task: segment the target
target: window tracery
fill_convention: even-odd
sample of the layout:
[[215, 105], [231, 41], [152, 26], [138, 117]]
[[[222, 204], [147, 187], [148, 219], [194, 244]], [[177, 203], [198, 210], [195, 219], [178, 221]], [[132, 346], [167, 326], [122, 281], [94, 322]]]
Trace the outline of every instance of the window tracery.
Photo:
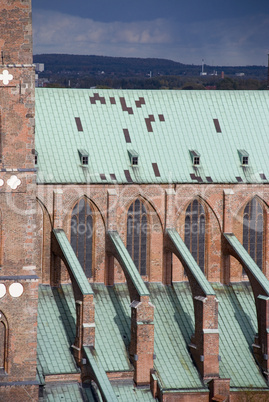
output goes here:
[[88, 201], [84, 198], [81, 198], [76, 204], [73, 209], [71, 219], [71, 245], [85, 273], [88, 278], [92, 278], [92, 264], [93, 242], [93, 217], [91, 208]]
[[197, 263], [203, 272], [205, 272], [205, 227], [206, 221], [204, 208], [202, 204], [197, 200], [193, 200], [188, 206], [186, 211], [185, 220], [185, 243]]
[[147, 252], [148, 230], [148, 225], [147, 212], [145, 207], [143, 203], [138, 199], [136, 199], [129, 208], [127, 216], [127, 249], [133, 260], [138, 270], [142, 276], [147, 275]]
[[261, 205], [257, 199], [253, 198], [246, 206], [244, 210], [243, 217], [243, 245], [257, 265], [262, 269], [263, 261], [263, 232], [264, 224], [263, 209]]

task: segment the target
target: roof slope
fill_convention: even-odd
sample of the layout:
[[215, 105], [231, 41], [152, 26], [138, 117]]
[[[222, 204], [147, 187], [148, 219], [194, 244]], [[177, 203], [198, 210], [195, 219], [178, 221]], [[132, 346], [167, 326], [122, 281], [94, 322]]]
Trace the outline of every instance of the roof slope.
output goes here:
[[[73, 356], [70, 351], [70, 347], [75, 337], [75, 323], [74, 319], [70, 314], [66, 299], [62, 297], [61, 292], [54, 288], [54, 289], [47, 285], [39, 285], [38, 310], [37, 352], [38, 364], [39, 373], [44, 376], [56, 374], [77, 373], [79, 372]], [[70, 298], [72, 297], [72, 289], [70, 285]]]
[[208, 390], [203, 383], [197, 370], [193, 364], [188, 348], [194, 329], [193, 304], [190, 290], [187, 283], [183, 282], [172, 287], [163, 285], [159, 283], [149, 283], [151, 301], [155, 307], [154, 318], [154, 350], [156, 354], [156, 358], [154, 365], [158, 379], [163, 390], [167, 390], [171, 389], [176, 390], [208, 392]]
[[[188, 345], [194, 330], [194, 315], [192, 297], [189, 284], [185, 282], [178, 282], [169, 287], [158, 283], [149, 283], [150, 298], [155, 307], [155, 332], [154, 347], [156, 358], [154, 365], [159, 383], [163, 390], [180, 392], [193, 391], [208, 392], [208, 388], [203, 383], [193, 363], [188, 350]], [[252, 345], [257, 328], [255, 305], [250, 284], [239, 283], [232, 286], [217, 284], [212, 285], [219, 301], [220, 365], [220, 378], [231, 378], [231, 389], [268, 389], [266, 382], [254, 359], [252, 351]], [[75, 326], [75, 304], [71, 285], [63, 285], [60, 291], [41, 285], [39, 296], [38, 335], [38, 357], [40, 361], [39, 371], [45, 375], [76, 372], [76, 366], [70, 351], [69, 346], [74, 338]], [[95, 346], [97, 363], [107, 372], [132, 371], [132, 367], [129, 362], [127, 349], [130, 341], [130, 302], [126, 284], [117, 284], [113, 287], [107, 287], [102, 284], [93, 284], [96, 306], [96, 341]], [[127, 383], [122, 390], [119, 384], [114, 383], [116, 395], [120, 394], [123, 400], [128, 387]], [[151, 400], [150, 390], [144, 394], [145, 400]], [[137, 398], [132, 389], [131, 394]]]
[[[269, 91], [193, 91], [109, 90], [61, 89], [39, 88], [36, 92], [36, 148], [38, 152], [38, 183], [114, 183], [166, 183], [170, 182], [185, 183], [232, 183], [245, 182], [256, 183], [267, 182], [269, 178], [268, 154], [269, 150], [268, 134], [269, 120]], [[249, 155], [249, 167], [242, 167], [238, 150], [245, 150]], [[88, 166], [82, 168], [78, 151], [88, 152]], [[195, 167], [190, 154], [191, 149], [200, 154], [200, 165]], [[134, 152], [138, 154], [138, 166], [131, 166], [131, 155]]]
[[94, 402], [95, 400], [92, 393], [90, 388], [87, 388], [87, 392], [83, 390], [80, 384], [76, 383], [62, 384], [63, 383], [57, 384], [53, 383], [53, 384], [47, 383], [44, 391], [43, 400], [47, 402], [85, 402], [86, 400], [90, 402]]
[[219, 325], [220, 339], [219, 344], [221, 360], [220, 363], [220, 378], [231, 378], [230, 384], [231, 388], [262, 388], [267, 389], [267, 384], [261, 372], [254, 359], [252, 345], [254, 341], [254, 337], [257, 332], [257, 322], [254, 298], [252, 292], [251, 285], [242, 283], [229, 286], [224, 286], [220, 284], [214, 284], [213, 287], [219, 300]]

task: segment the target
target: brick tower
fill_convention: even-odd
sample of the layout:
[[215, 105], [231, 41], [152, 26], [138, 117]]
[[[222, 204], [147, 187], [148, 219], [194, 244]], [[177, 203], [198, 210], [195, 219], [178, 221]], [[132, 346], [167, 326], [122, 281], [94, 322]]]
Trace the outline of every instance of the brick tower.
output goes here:
[[38, 385], [36, 379], [36, 342], [38, 287], [38, 275], [36, 271], [35, 222], [36, 184], [34, 138], [34, 86], [35, 74], [32, 62], [32, 39], [31, 0], [1, 0], [0, 5], [0, 216], [0, 334], [0, 400], [25, 401], [38, 400]]

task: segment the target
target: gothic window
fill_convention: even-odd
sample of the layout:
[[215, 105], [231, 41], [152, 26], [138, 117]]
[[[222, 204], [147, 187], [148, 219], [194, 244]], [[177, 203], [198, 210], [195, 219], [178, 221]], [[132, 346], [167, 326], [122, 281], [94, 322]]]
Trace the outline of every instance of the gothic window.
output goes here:
[[243, 245], [257, 265], [262, 269], [263, 259], [263, 230], [264, 224], [263, 211], [262, 207], [256, 198], [254, 198], [247, 204], [244, 210], [243, 219]]
[[89, 204], [85, 198], [82, 198], [75, 206], [72, 211], [71, 224], [71, 245], [85, 273], [88, 278], [92, 278], [92, 263], [93, 229], [93, 220], [92, 211]]
[[0, 372], [3, 371], [4, 371], [5, 363], [5, 336], [6, 332], [4, 323], [2, 322], [0, 322]]
[[0, 374], [7, 371], [7, 350], [8, 346], [7, 331], [7, 322], [5, 317], [1, 311], [0, 312]]
[[131, 205], [128, 211], [127, 220], [127, 249], [133, 260], [137, 268], [141, 275], [147, 275], [147, 241], [148, 237], [147, 230], [147, 214], [146, 209], [143, 203], [137, 198]]
[[194, 199], [188, 206], [186, 211], [185, 222], [185, 243], [197, 263], [204, 273], [205, 267], [205, 212], [203, 207], [201, 203]]

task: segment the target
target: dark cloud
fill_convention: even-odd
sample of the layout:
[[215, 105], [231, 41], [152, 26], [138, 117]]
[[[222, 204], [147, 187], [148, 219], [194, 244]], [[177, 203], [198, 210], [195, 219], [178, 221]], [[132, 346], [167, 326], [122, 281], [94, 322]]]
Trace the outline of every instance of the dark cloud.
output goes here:
[[269, 9], [269, 5], [261, 0], [255, 9], [253, 1], [246, 1], [243, 7], [235, 2], [232, 8], [230, 0], [220, 5], [210, 0], [205, 2], [191, 1], [184, 5], [177, 0], [169, 0], [168, 2], [148, 0], [134, 2], [130, 0], [117, 0], [113, 2], [106, 0], [100, 0], [96, 2], [64, 1], [46, 1], [46, 10], [37, 8], [41, 1], [35, 0], [33, 12], [34, 34], [34, 53], [45, 53], [101, 54], [113, 56], [154, 57], [166, 58], [186, 63], [200, 63], [203, 58], [207, 64], [222, 65], [241, 65], [252, 64], [265, 65], [267, 60], [266, 56], [269, 46], [269, 12], [259, 12], [262, 4], [263, 11]]
[[126, 22], [142, 20], [152, 20], [160, 18], [175, 19], [179, 22], [185, 22], [227, 18], [233, 17], [234, 18], [262, 13], [269, 13], [269, 2], [266, 0], [246, 0], [243, 2], [240, 0], [227, 0], [218, 2], [215, 0], [189, 0], [184, 2], [177, 0], [135, 0], [137, 1], [129, 0], [86, 0], [64, 0], [33, 0], [33, 10], [40, 9], [44, 9], [92, 19], [105, 22], [118, 21], [122, 21]]

